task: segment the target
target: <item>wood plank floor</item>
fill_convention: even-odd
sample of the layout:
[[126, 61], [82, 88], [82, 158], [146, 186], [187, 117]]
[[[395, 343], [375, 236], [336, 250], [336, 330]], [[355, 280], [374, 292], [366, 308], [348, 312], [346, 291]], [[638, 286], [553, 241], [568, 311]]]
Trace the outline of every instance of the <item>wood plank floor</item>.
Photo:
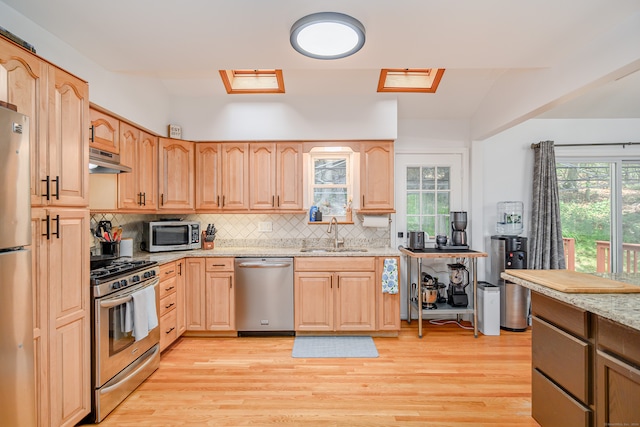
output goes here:
[[435, 326], [425, 321], [424, 338], [417, 338], [417, 320], [408, 325], [405, 321], [398, 338], [373, 338], [380, 357], [364, 359], [295, 359], [291, 357], [294, 337], [182, 338], [162, 354], [160, 368], [101, 423], [101, 427], [152, 426], [259, 426], [276, 424], [324, 426], [539, 426], [531, 417], [531, 331], [517, 333], [501, 331], [501, 336], [473, 336], [473, 331], [462, 329], [456, 325]]

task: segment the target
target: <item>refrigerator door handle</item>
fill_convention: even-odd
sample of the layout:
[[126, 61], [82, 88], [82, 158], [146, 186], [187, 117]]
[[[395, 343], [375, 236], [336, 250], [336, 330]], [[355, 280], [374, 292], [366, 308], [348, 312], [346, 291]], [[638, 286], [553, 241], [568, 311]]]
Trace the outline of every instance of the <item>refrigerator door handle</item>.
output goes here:
[[48, 215], [47, 214], [46, 219], [45, 219], [40, 220], [46, 224], [46, 231], [42, 236], [47, 238], [47, 240], [50, 240], [50, 216]]
[[55, 235], [59, 240], [60, 236], [60, 220], [59, 215], [56, 215], [56, 218], [52, 220], [56, 222], [56, 232], [52, 232], [51, 235]]

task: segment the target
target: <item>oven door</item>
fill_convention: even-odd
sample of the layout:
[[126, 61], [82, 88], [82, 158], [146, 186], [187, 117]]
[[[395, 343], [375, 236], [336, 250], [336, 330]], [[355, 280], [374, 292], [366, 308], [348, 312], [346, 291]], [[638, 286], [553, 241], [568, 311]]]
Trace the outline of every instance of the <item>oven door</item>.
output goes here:
[[96, 382], [95, 387], [100, 387], [128, 366], [152, 347], [159, 342], [159, 325], [150, 330], [147, 336], [136, 341], [131, 330], [131, 324], [128, 320], [127, 315], [131, 315], [132, 294], [150, 286], [154, 288], [156, 311], [156, 316], [159, 312], [159, 301], [157, 287], [160, 279], [154, 279], [135, 287], [94, 300], [95, 320], [95, 333], [94, 337], [95, 343], [95, 374]]

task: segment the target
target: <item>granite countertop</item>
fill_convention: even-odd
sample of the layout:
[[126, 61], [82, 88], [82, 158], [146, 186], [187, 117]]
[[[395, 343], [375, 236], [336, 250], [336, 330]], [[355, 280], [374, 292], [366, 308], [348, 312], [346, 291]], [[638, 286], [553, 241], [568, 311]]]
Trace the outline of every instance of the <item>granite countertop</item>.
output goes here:
[[349, 251], [335, 252], [302, 252], [300, 248], [264, 247], [216, 247], [211, 250], [195, 250], [152, 253], [137, 251], [132, 258], [156, 261], [161, 264], [173, 261], [187, 257], [369, 257], [392, 256], [401, 256], [399, 249], [388, 247], [368, 247], [366, 252]]
[[[509, 275], [508, 270], [500, 274], [504, 279], [558, 300], [588, 311], [600, 316], [630, 327], [640, 331], [640, 293], [613, 294], [609, 293], [564, 293], [539, 284]], [[640, 286], [640, 275], [623, 273], [619, 274], [599, 273], [594, 273], [595, 276], [601, 277], [634, 285]]]

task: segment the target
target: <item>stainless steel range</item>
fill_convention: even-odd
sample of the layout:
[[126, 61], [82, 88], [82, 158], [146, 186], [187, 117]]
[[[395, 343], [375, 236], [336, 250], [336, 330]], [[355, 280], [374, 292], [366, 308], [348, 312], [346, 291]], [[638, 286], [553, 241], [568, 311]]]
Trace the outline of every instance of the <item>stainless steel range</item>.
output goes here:
[[100, 422], [159, 366], [160, 353], [159, 348], [158, 306], [159, 302], [157, 289], [159, 269], [156, 261], [121, 261], [117, 260], [108, 265], [90, 272], [92, 303], [92, 377], [94, 390], [92, 402], [92, 412], [90, 416], [92, 422]]

